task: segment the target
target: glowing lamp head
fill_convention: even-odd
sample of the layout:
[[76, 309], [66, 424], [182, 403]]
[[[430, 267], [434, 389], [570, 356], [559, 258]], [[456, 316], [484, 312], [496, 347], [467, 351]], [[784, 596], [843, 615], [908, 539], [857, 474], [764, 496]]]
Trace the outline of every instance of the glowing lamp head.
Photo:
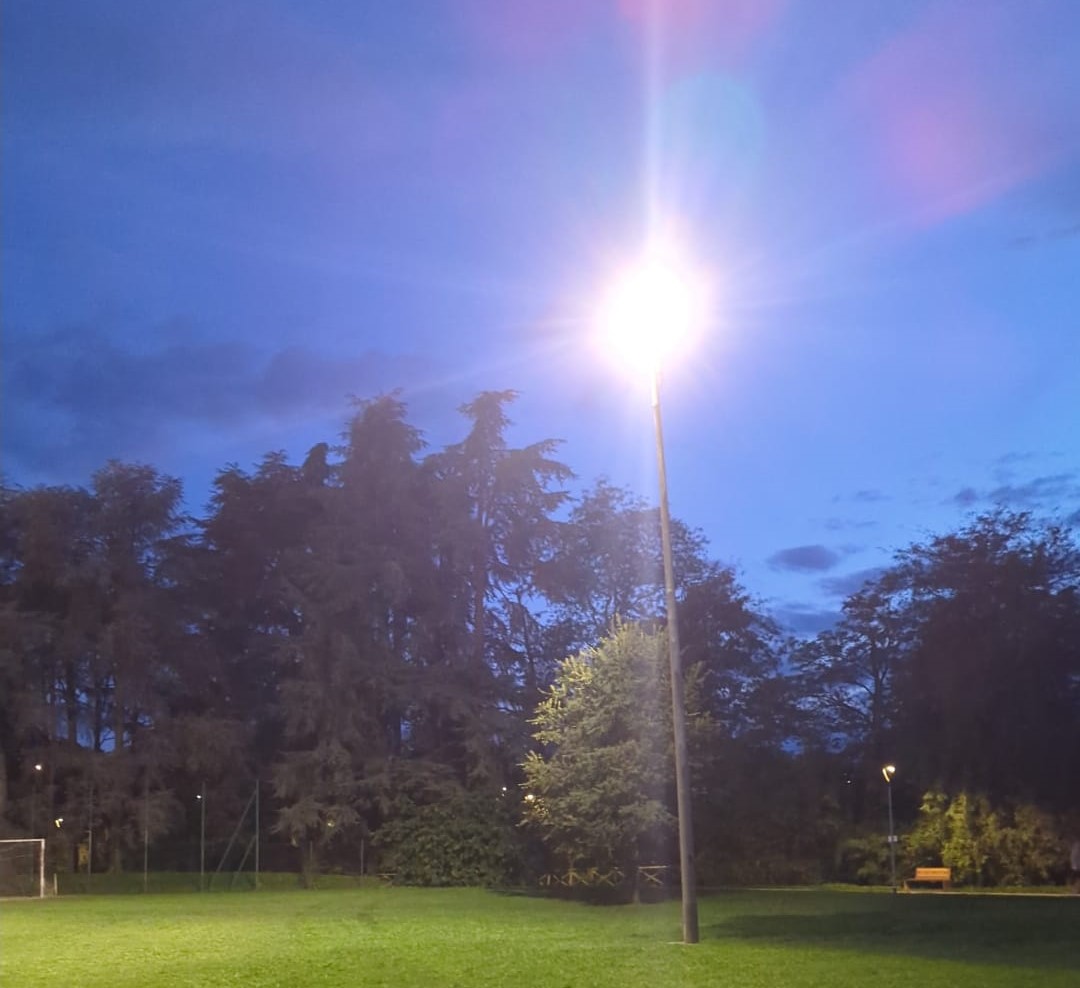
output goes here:
[[884, 778], [887, 783], [891, 781], [896, 772], [896, 767], [891, 764], [882, 767], [882, 773]]
[[649, 246], [638, 261], [615, 280], [602, 300], [597, 319], [599, 341], [606, 353], [642, 373], [656, 373], [670, 360], [686, 348], [704, 328], [708, 314], [709, 300], [706, 281], [701, 272], [689, 264], [671, 245], [658, 243]]

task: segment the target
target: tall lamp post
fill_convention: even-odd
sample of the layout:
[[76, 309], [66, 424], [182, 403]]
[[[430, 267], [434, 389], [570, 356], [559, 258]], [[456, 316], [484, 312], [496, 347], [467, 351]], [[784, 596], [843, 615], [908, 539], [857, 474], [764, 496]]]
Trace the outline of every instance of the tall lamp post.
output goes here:
[[672, 703], [680, 861], [683, 943], [697, 944], [699, 935], [693, 841], [684, 684], [678, 628], [669, 507], [660, 397], [660, 374], [658, 368], [653, 375], [652, 400], [656, 438], [659, 486], [661, 529]]
[[892, 890], [895, 895], [897, 890], [896, 867], [896, 856], [895, 851], [897, 840], [894, 824], [892, 793], [892, 779], [896, 772], [896, 767], [890, 763], [882, 768], [882, 774], [885, 780], [887, 788], [888, 815], [889, 829], [888, 840], [890, 852], [891, 880]]
[[601, 313], [601, 327], [609, 347], [649, 373], [657, 458], [666, 616], [670, 670], [681, 884], [683, 943], [697, 944], [699, 936], [684, 684], [678, 626], [668, 489], [660, 394], [663, 359], [680, 343], [701, 326], [705, 308], [704, 282], [680, 262], [667, 245], [649, 244], [641, 260], [613, 285]]

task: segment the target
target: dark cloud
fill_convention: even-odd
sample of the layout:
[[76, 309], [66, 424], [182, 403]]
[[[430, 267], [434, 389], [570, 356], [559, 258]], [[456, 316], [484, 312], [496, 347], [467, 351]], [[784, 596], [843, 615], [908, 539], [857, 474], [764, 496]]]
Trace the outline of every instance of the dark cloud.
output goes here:
[[812, 636], [831, 628], [841, 619], [842, 615], [838, 610], [819, 608], [803, 604], [792, 603], [773, 609], [773, 616], [782, 629], [798, 636]]
[[70, 328], [36, 336], [8, 337], [1, 373], [4, 409], [2, 431], [6, 476], [17, 482], [24, 473], [34, 482], [72, 482], [112, 458], [160, 461], [180, 447], [194, 448], [230, 436], [241, 438], [262, 431], [286, 433], [291, 427], [318, 420], [340, 424], [348, 416], [348, 395], [369, 396], [398, 387], [417, 387], [433, 377], [431, 363], [420, 357], [373, 352], [341, 357], [299, 346], [273, 351], [238, 341], [175, 340], [176, 332], [153, 335], [173, 338], [157, 346], [123, 346], [96, 329]]
[[822, 545], [804, 545], [781, 550], [767, 559], [767, 563], [772, 569], [805, 572], [821, 572], [832, 568], [842, 559], [840, 554]]
[[981, 503], [990, 506], [1000, 506], [1023, 510], [1056, 511], [1080, 499], [1080, 473], [1070, 471], [1036, 477], [1023, 483], [1006, 483], [982, 492], [972, 487], [964, 487], [945, 502], [969, 509]]
[[822, 578], [818, 584], [822, 591], [831, 596], [846, 598], [861, 589], [868, 582], [876, 579], [886, 571], [886, 567], [872, 567], [843, 575]]

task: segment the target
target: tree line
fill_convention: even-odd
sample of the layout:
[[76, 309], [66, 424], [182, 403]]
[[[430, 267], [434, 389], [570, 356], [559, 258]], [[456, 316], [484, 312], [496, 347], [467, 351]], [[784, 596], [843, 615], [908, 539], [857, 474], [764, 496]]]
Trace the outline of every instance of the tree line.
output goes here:
[[[93, 868], [121, 870], [140, 863], [142, 841], [190, 838], [197, 830], [194, 796], [206, 789], [211, 833], [230, 830], [258, 778], [266, 787], [264, 819], [304, 875], [369, 862], [408, 881], [443, 884], [518, 881], [577, 865], [618, 867], [674, 861], [662, 563], [656, 508], [602, 480], [573, 497], [555, 440], [510, 446], [508, 412], [514, 392], [485, 392], [463, 407], [463, 439], [430, 452], [397, 394], [356, 403], [339, 445], [317, 444], [298, 465], [270, 452], [251, 473], [231, 465], [219, 471], [203, 518], [183, 513], [181, 484], [149, 466], [109, 462], [83, 487], [4, 488], [0, 496], [0, 826], [8, 836], [49, 834], [63, 869], [88, 825], [94, 825]], [[701, 532], [674, 522], [677, 598], [687, 680], [699, 870], [704, 882], [882, 880], [886, 863], [884, 763], [899, 764], [892, 791], [911, 864], [962, 854], [973, 881], [1051, 880], [1080, 808], [1080, 552], [1070, 528], [1001, 510], [899, 552], [893, 566], [845, 601], [841, 622], [810, 641], [788, 639], [731, 570], [712, 559]]]

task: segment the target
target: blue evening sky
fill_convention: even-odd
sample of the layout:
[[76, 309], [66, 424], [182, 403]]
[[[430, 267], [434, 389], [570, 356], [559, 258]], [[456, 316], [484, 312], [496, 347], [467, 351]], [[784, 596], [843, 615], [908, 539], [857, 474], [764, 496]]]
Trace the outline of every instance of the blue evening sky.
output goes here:
[[398, 387], [434, 448], [464, 434], [456, 407], [482, 389], [516, 388], [514, 442], [557, 437], [582, 486], [601, 475], [653, 499], [655, 471], [647, 388], [611, 368], [588, 342], [590, 317], [605, 282], [642, 241], [650, 215], [664, 214], [715, 279], [712, 326], [693, 354], [667, 372], [665, 406], [673, 512], [708, 535], [713, 551], [794, 630], [810, 631], [828, 621], [860, 575], [888, 562], [892, 551], [997, 503], [1067, 518], [1080, 510], [1080, 4], [1073, 0], [404, 0], [91, 0], [7, 0], [2, 21], [2, 472], [10, 484], [82, 483], [110, 457], [147, 462], [184, 479], [191, 510], [204, 507], [213, 473], [230, 461], [249, 467], [272, 448], [299, 460], [314, 442], [338, 439], [351, 394], [366, 398]]

